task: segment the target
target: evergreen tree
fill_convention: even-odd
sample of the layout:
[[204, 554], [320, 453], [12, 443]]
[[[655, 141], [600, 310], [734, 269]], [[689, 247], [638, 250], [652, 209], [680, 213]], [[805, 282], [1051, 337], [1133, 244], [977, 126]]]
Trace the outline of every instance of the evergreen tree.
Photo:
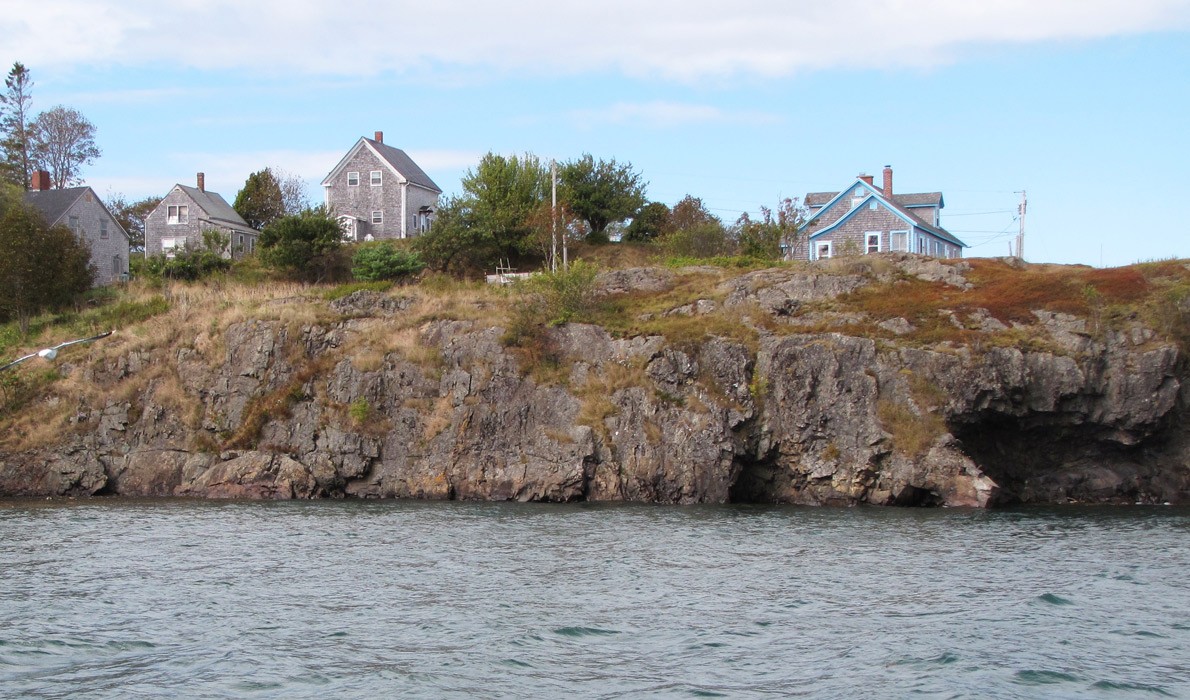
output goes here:
[[0, 177], [26, 189], [30, 188], [31, 166], [29, 131], [29, 116], [31, 105], [33, 83], [28, 69], [19, 62], [15, 62], [5, 81], [5, 92], [0, 95], [0, 148], [3, 160], [0, 164]]

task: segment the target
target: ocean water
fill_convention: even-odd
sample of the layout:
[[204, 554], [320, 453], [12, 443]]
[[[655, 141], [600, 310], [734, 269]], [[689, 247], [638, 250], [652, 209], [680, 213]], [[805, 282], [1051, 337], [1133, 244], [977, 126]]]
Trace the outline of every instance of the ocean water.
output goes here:
[[269, 503], [95, 500], [74, 502], [0, 501], [0, 698], [372, 698], [601, 698], [784, 697], [1059, 698], [1190, 697], [1190, 509], [1163, 507], [1029, 509], [1009, 511], [437, 503], [328, 501]]

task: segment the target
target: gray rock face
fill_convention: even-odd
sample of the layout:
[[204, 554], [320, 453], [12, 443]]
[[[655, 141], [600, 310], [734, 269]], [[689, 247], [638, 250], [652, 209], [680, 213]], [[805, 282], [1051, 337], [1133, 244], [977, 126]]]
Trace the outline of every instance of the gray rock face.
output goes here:
[[[360, 315], [385, 319], [401, 314], [402, 305], [363, 295], [341, 306], [345, 321], [296, 329], [279, 322], [245, 321], [224, 329], [222, 351], [205, 356], [194, 350], [161, 350], [156, 357], [134, 352], [88, 370], [94, 382], [115, 391], [160, 362], [171, 371], [148, 382], [132, 399], [81, 408], [75, 431], [43, 450], [0, 455], [0, 495], [119, 495], [266, 499], [330, 497], [552, 501], [625, 500], [676, 503], [745, 501], [838, 505], [848, 504], [985, 506], [1014, 502], [1183, 502], [1190, 498], [1190, 397], [1184, 356], [1143, 328], [1092, 336], [1078, 318], [1038, 314], [1038, 323], [1068, 355], [1009, 348], [912, 348], [841, 334], [763, 334], [757, 346], [722, 338], [674, 346], [660, 336], [615, 338], [597, 326], [573, 324], [546, 331], [555, 367], [549, 372], [501, 341], [502, 329], [467, 321], [433, 321], [419, 329], [427, 353], [392, 352], [360, 369], [346, 351]], [[864, 280], [763, 270], [724, 284], [724, 307], [757, 306], [779, 316], [800, 302], [848, 293]], [[180, 403], [161, 400], [171, 376], [184, 397]], [[631, 285], [653, 285], [648, 275], [633, 273]]]

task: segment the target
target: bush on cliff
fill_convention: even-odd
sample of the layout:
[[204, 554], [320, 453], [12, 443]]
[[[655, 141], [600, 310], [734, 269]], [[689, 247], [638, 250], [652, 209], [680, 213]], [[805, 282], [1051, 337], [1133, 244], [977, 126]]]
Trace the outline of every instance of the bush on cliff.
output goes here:
[[368, 282], [387, 280], [396, 281], [419, 273], [426, 267], [418, 253], [400, 249], [391, 240], [360, 244], [352, 258], [352, 275], [356, 280]]

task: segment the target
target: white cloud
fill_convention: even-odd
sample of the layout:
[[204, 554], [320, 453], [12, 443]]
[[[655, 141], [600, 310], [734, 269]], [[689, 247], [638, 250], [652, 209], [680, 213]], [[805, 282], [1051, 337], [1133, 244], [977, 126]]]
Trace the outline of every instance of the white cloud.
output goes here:
[[445, 68], [563, 74], [605, 70], [691, 81], [747, 75], [777, 76], [815, 68], [932, 65], [951, 60], [966, 45], [1096, 38], [1190, 27], [1190, 7], [1185, 0], [997, 0], [990, 2], [939, 0], [738, 0], [730, 5], [704, 0], [642, 2], [625, 0], [572, 4], [532, 0], [508, 3], [443, 0], [435, 3], [302, 0], [174, 0], [167, 4], [142, 0], [57, 0], [49, 3], [23, 3], [6, 11], [0, 25], [6, 53], [32, 67], [161, 63], [193, 67], [346, 76], [391, 73], [420, 76]]

